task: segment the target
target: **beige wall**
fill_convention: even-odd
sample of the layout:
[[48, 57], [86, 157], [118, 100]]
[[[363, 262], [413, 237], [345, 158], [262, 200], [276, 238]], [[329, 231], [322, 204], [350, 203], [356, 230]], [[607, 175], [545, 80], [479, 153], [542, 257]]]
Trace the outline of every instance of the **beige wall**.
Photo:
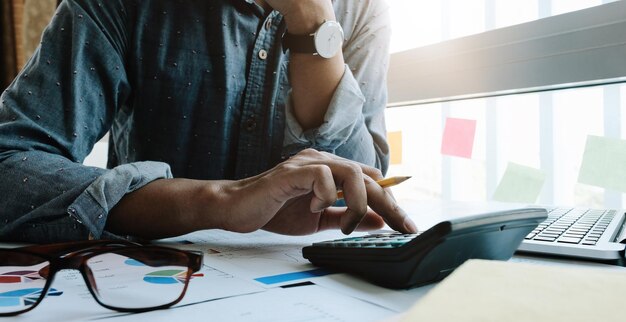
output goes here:
[[29, 59], [40, 42], [42, 32], [49, 22], [56, 9], [57, 0], [24, 0], [24, 15], [23, 20], [24, 24], [23, 33], [24, 62]]

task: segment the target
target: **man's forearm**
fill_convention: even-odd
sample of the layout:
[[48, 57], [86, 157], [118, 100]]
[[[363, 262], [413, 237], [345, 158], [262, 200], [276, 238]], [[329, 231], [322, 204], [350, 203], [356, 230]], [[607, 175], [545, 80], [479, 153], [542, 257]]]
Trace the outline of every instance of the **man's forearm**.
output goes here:
[[199, 205], [199, 201], [208, 208], [219, 209], [220, 199], [219, 182], [215, 181], [208, 185], [206, 181], [183, 179], [161, 179], [152, 182], [141, 188], [127, 195], [110, 211], [105, 229], [113, 233], [121, 235], [131, 235], [148, 239], [154, 239], [180, 235], [201, 229], [220, 228], [216, 217], [204, 216], [201, 210], [204, 206]]
[[326, 112], [335, 91], [341, 79], [344, 69], [344, 60], [341, 54], [329, 59], [325, 59], [318, 56], [314, 56], [306, 54], [292, 53], [291, 57], [289, 70], [292, 89], [292, 94], [294, 113], [299, 123], [304, 130], [318, 127], [323, 123]]
[[[337, 55], [330, 59], [326, 59], [316, 55], [297, 53], [291, 53], [289, 71], [292, 93], [294, 112], [296, 118], [304, 130], [318, 127], [323, 123], [324, 117], [333, 95], [343, 75], [344, 69], [344, 59], [340, 50]], [[331, 2], [326, 0], [304, 1], [302, 5], [285, 15], [288, 32], [297, 35], [312, 34], [324, 21], [336, 19]]]

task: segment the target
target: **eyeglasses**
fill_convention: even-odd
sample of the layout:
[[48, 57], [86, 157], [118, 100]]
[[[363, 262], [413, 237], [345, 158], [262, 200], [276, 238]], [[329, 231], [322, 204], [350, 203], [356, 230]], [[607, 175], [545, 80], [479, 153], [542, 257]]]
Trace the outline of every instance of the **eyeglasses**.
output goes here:
[[140, 312], [170, 307], [178, 302], [183, 298], [193, 273], [199, 271], [202, 265], [202, 253], [157, 246], [146, 246], [126, 241], [97, 240], [46, 245], [29, 246], [11, 249], [0, 249], [0, 316], [9, 316], [24, 313], [34, 308], [48, 295], [54, 295], [59, 292], [50, 287], [57, 271], [67, 269], [76, 269], [80, 272], [90, 292], [99, 304], [110, 309], [125, 312]]

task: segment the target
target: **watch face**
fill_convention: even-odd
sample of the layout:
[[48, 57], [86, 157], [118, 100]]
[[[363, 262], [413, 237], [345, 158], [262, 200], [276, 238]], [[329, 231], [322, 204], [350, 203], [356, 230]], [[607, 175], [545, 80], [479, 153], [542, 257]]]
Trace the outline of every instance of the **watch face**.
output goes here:
[[343, 43], [344, 38], [343, 31], [339, 23], [332, 21], [325, 21], [320, 27], [315, 34], [314, 40], [316, 49], [318, 54], [322, 57], [326, 58], [330, 58], [334, 56], [340, 50]]

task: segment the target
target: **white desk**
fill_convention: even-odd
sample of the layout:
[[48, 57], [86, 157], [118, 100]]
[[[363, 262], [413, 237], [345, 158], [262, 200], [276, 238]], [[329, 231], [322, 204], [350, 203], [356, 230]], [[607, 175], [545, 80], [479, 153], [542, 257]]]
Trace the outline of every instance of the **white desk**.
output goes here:
[[[12, 321], [87, 321], [91, 320], [122, 321], [300, 321], [390, 321], [396, 319], [431, 289], [434, 285], [407, 290], [392, 290], [379, 287], [345, 274], [333, 274], [317, 277], [307, 275], [307, 271], [316, 269], [301, 256], [301, 248], [314, 242], [342, 237], [340, 232], [324, 232], [309, 236], [294, 237], [277, 235], [261, 231], [250, 234], [240, 234], [221, 231], [202, 231], [161, 242], [177, 247], [200, 250], [205, 253], [205, 265], [202, 278], [193, 278], [184, 301], [173, 308], [139, 314], [122, 314], [100, 307], [91, 296], [77, 273], [69, 271], [57, 277], [52, 287], [64, 292], [61, 296], [49, 296], [32, 311], [10, 319]], [[620, 267], [592, 263], [563, 260], [538, 259], [522, 256], [514, 256], [513, 261], [529, 261], [550, 265], [588, 266], [603, 269], [624, 270]], [[420, 227], [425, 227], [442, 219], [433, 211], [441, 204], [422, 204], [423, 209], [411, 209]], [[312, 282], [301, 286], [285, 288], [280, 286], [303, 283]], [[182, 239], [193, 244], [181, 244]], [[302, 274], [294, 276], [294, 271]]]

